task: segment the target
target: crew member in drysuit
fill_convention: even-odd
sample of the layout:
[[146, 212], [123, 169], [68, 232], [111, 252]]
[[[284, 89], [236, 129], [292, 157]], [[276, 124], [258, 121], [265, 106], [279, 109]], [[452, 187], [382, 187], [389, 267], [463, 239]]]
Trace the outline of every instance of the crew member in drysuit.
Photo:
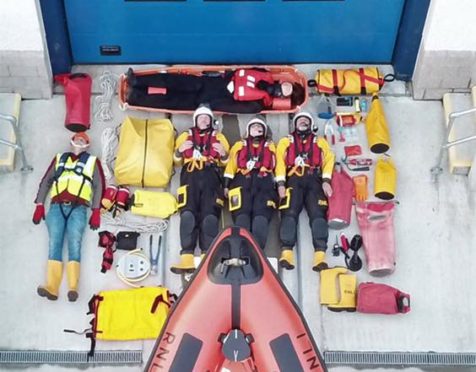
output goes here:
[[275, 102], [282, 105], [283, 101], [290, 108], [300, 104], [304, 101], [304, 88], [299, 84], [295, 83], [274, 81], [271, 72], [261, 69], [240, 69], [215, 76], [199, 76], [191, 74], [165, 73], [160, 73], [149, 75], [135, 75], [130, 68], [127, 74], [127, 81], [130, 88], [125, 101], [132, 105], [177, 110], [195, 110], [201, 103], [206, 102], [212, 110], [239, 113], [257, 113], [266, 108], [272, 108]]
[[328, 230], [326, 215], [328, 203], [326, 198], [332, 195], [332, 188], [330, 182], [335, 161], [335, 157], [327, 141], [315, 134], [314, 120], [308, 112], [299, 112], [293, 119], [293, 132], [279, 141], [277, 148], [276, 180], [280, 199], [281, 221], [279, 234], [282, 246], [282, 251], [279, 263], [284, 269], [293, 269], [295, 265], [293, 250], [297, 239], [297, 227], [299, 216], [304, 206], [308, 214], [314, 249], [313, 271], [319, 271], [328, 267], [325, 261], [325, 252], [327, 248]]
[[45, 209], [44, 204], [48, 193], [51, 189], [51, 204], [46, 219], [49, 236], [49, 248], [46, 285], [38, 287], [37, 292], [41, 297], [45, 297], [50, 300], [56, 300], [63, 273], [63, 246], [65, 235], [68, 243], [68, 261], [66, 268], [69, 289], [68, 294], [69, 301], [76, 301], [78, 294], [78, 285], [80, 272], [81, 244], [87, 221], [87, 208], [92, 208], [92, 214], [89, 220], [89, 225], [92, 230], [98, 229], [100, 225], [100, 203], [104, 188], [104, 177], [100, 161], [94, 156], [87, 152], [90, 142], [88, 135], [83, 132], [74, 134], [71, 140], [71, 152], [60, 153], [54, 158], [41, 181], [36, 199], [35, 198], [36, 207], [33, 217], [33, 223], [38, 225], [45, 216]]
[[194, 251], [198, 240], [200, 250], [205, 253], [218, 233], [219, 219], [224, 202], [221, 175], [221, 168], [225, 166], [228, 160], [229, 145], [224, 135], [214, 128], [214, 117], [212, 111], [207, 107], [201, 106], [194, 112], [193, 117], [194, 126], [179, 136], [176, 141], [174, 160], [177, 164], [183, 163], [180, 179], [181, 185], [177, 191], [178, 203], [180, 210], [180, 238], [181, 242], [180, 263], [171, 266], [171, 271], [178, 274], [195, 271], [194, 258]]
[[224, 175], [225, 179], [225, 195], [228, 199], [234, 224], [247, 229], [251, 231], [261, 248], [264, 249], [267, 240], [269, 223], [276, 208], [277, 196], [274, 181], [275, 155], [275, 145], [268, 137], [268, 126], [261, 118], [254, 118], [249, 121], [244, 138], [233, 145], [230, 154], [230, 159], [226, 167]]

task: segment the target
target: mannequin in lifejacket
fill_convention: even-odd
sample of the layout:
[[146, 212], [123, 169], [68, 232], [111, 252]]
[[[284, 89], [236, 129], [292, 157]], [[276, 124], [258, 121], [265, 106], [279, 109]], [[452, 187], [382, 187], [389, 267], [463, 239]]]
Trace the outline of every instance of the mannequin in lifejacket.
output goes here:
[[33, 223], [38, 224], [45, 219], [45, 209], [44, 204], [49, 191], [51, 196], [50, 207], [46, 216], [46, 223], [49, 235], [49, 248], [46, 284], [38, 287], [37, 292], [39, 296], [52, 300], [57, 300], [63, 273], [63, 244], [66, 237], [68, 245], [68, 259], [66, 270], [69, 290], [67, 295], [70, 302], [75, 302], [78, 296], [78, 287], [80, 272], [81, 250], [82, 239], [87, 223], [87, 208], [93, 209], [88, 224], [93, 231], [100, 227], [100, 203], [104, 188], [104, 177], [100, 161], [94, 156], [87, 152], [90, 142], [88, 135], [83, 132], [74, 134], [71, 140], [71, 152], [58, 153], [52, 161], [41, 181], [35, 201], [36, 207], [33, 217]]
[[308, 214], [314, 249], [313, 271], [319, 271], [328, 267], [325, 261], [325, 252], [327, 248], [328, 228], [326, 217], [328, 203], [326, 198], [332, 195], [331, 178], [335, 160], [335, 156], [326, 140], [314, 134], [315, 130], [313, 117], [307, 112], [299, 112], [293, 119], [293, 125], [294, 129], [291, 134], [279, 141], [277, 151], [276, 179], [280, 201], [281, 220], [279, 233], [282, 246], [282, 252], [279, 262], [280, 266], [286, 269], [293, 269], [295, 265], [293, 249], [297, 239], [297, 227], [299, 216], [304, 206]]
[[218, 232], [219, 220], [224, 202], [223, 189], [221, 177], [221, 170], [228, 161], [229, 144], [223, 134], [215, 129], [213, 112], [207, 107], [202, 105], [194, 112], [193, 117], [194, 127], [184, 132], [177, 138], [175, 147], [174, 160], [177, 165], [183, 164], [180, 177], [180, 186], [177, 191], [178, 205], [180, 212], [180, 237], [181, 243], [180, 262], [171, 266], [171, 271], [177, 274], [189, 273], [195, 271], [194, 258], [194, 252], [197, 242], [203, 255], [207, 251]]
[[304, 100], [305, 89], [299, 84], [283, 81], [275, 81], [271, 73], [263, 69], [241, 69], [226, 72], [216, 76], [199, 76], [191, 74], [163, 73], [144, 75], [136, 75], [130, 68], [127, 73], [127, 82], [130, 87], [125, 100], [132, 105], [159, 108], [166, 108], [174, 110], [195, 110], [201, 103], [206, 102], [212, 110], [239, 113], [257, 113], [265, 109], [271, 109], [275, 104], [286, 105], [290, 108], [301, 104]]
[[225, 179], [225, 196], [228, 201], [234, 224], [247, 229], [253, 234], [261, 248], [265, 248], [268, 232], [269, 224], [277, 204], [277, 195], [274, 182], [275, 154], [275, 145], [268, 137], [268, 126], [261, 118], [253, 118], [248, 122], [244, 138], [234, 144], [230, 152], [230, 159], [226, 167], [224, 175]]

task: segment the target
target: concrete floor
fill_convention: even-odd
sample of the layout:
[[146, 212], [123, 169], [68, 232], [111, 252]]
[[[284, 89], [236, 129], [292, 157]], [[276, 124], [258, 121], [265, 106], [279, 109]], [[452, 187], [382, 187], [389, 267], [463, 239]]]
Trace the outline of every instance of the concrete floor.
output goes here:
[[[466, 177], [443, 174], [438, 185], [431, 183], [429, 170], [434, 164], [443, 135], [443, 111], [440, 101], [414, 101], [406, 95], [405, 85], [393, 82], [384, 88], [382, 100], [386, 112], [392, 139], [391, 153], [398, 169], [397, 197], [400, 203], [396, 208], [395, 223], [397, 254], [397, 270], [389, 277], [373, 278], [364, 269], [357, 273], [359, 282], [370, 281], [388, 283], [412, 295], [412, 310], [409, 314], [392, 316], [331, 312], [319, 305], [319, 276], [311, 270], [312, 253], [307, 217], [301, 215], [299, 237], [301, 276], [297, 270], [281, 273], [284, 281], [301, 307], [321, 351], [391, 351], [476, 352], [476, 323], [473, 319], [476, 309], [473, 285], [476, 281], [476, 272], [472, 266], [472, 248], [476, 243], [472, 223], [474, 219], [474, 197], [469, 191]], [[80, 330], [88, 327], [87, 303], [91, 296], [101, 290], [125, 288], [112, 271], [100, 274], [102, 250], [97, 247], [97, 233], [88, 230], [84, 236], [79, 300], [75, 303], [67, 303], [65, 279], [57, 302], [50, 302], [36, 295], [36, 287], [44, 281], [47, 256], [47, 233], [45, 223], [35, 227], [31, 222], [37, 186], [45, 170], [55, 153], [67, 150], [71, 133], [64, 129], [64, 96], [56, 95], [50, 100], [23, 101], [21, 116], [21, 129], [26, 150], [35, 171], [26, 175], [16, 172], [0, 176], [0, 205], [3, 225], [0, 231], [1, 251], [0, 292], [1, 314], [4, 320], [0, 324], [0, 350], [87, 350], [90, 344], [84, 337], [63, 333], [64, 327]], [[118, 125], [127, 113], [133, 116], [158, 116], [141, 113], [121, 112], [114, 103], [114, 119], [109, 125], [94, 123], [89, 133], [93, 140], [91, 152], [100, 156], [101, 131], [106, 127]], [[97, 350], [143, 350], [143, 359], [147, 360], [154, 341], [116, 342], [98, 341]], [[166, 268], [179, 257], [178, 216], [172, 216], [168, 230], [165, 263]], [[143, 284], [148, 285], [164, 284], [175, 292], [180, 292], [180, 280], [167, 270], [159, 279], [150, 276]], [[286, 134], [288, 118], [284, 115], [268, 116], [275, 140]], [[179, 132], [190, 125], [190, 117], [178, 115], [171, 118]], [[359, 125], [359, 143], [366, 149], [365, 128]], [[43, 371], [72, 369], [60, 366], [30, 367]], [[333, 258], [328, 252], [330, 265], [343, 265], [343, 257]], [[345, 233], [351, 236], [358, 231], [355, 219]], [[141, 366], [113, 368], [116, 371], [140, 371]], [[299, 66], [310, 78], [315, 67]], [[146, 249], [149, 235], [144, 233], [139, 242]], [[351, 367], [329, 367], [331, 371], [352, 371]], [[175, 191], [179, 181], [176, 174], [171, 183], [171, 190]], [[238, 118], [242, 129], [249, 116], [243, 115]], [[308, 108], [314, 111], [317, 98], [312, 98]], [[334, 242], [336, 232], [331, 231], [329, 245]], [[113, 367], [90, 367], [107, 371]], [[420, 371], [416, 367], [406, 371]], [[339, 146], [336, 150], [340, 157], [341, 150]]]

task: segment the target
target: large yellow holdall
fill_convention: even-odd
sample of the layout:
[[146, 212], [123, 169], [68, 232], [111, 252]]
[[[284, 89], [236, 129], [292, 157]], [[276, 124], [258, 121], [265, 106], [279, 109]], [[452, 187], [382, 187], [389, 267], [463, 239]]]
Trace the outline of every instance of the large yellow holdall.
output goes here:
[[[86, 330], [85, 336], [91, 340], [91, 347], [88, 356], [93, 356], [97, 340], [107, 340], [116, 341], [150, 339], [156, 339], [160, 333], [169, 313], [171, 307], [177, 299], [176, 295], [172, 293], [164, 286], [146, 287], [130, 289], [112, 290], [101, 291], [93, 296], [89, 302], [89, 311], [87, 315], [93, 314], [93, 318], [90, 323], [92, 327]], [[64, 330], [69, 333], [79, 333], [72, 330]]]
[[389, 74], [384, 77], [381, 75], [377, 67], [364, 67], [366, 68], [342, 69], [323, 69], [317, 70], [314, 82], [312, 79], [308, 85], [315, 86], [318, 92], [322, 94], [337, 95], [368, 95], [379, 92], [385, 81], [392, 81], [393, 75]]
[[124, 185], [147, 187], [164, 187], [169, 183], [173, 168], [174, 130], [172, 123], [169, 119], [145, 119], [126, 117], [121, 127], [119, 145], [114, 172], [117, 184]]

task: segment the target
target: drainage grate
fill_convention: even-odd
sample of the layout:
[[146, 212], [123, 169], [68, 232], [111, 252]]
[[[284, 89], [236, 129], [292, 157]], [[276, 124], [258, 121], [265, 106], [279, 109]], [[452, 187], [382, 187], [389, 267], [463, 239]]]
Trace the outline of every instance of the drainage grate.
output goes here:
[[52, 351], [18, 350], [0, 350], [0, 364], [72, 364], [142, 364], [142, 350], [123, 351], [119, 350], [109, 351], [95, 351], [94, 357], [88, 357], [88, 352], [84, 351]]
[[324, 359], [327, 364], [365, 366], [373, 365], [390, 366], [421, 366], [425, 365], [432, 366], [476, 366], [476, 353], [448, 353], [426, 352], [357, 352], [335, 351], [324, 352]]

